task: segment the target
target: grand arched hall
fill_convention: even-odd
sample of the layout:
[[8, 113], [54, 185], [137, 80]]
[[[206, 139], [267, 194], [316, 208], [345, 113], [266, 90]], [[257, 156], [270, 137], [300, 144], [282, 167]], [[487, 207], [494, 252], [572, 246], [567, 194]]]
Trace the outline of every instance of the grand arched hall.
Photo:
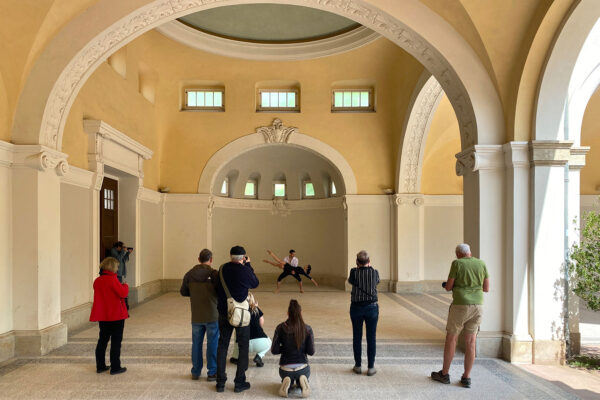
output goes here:
[[[311, 358], [313, 398], [597, 398], [600, 394], [600, 374], [565, 366], [568, 355], [600, 353], [600, 317], [588, 309], [570, 289], [564, 267], [587, 211], [600, 211], [600, 5], [596, 0], [532, 1], [523, 2], [450, 0], [130, 0], [2, 0], [0, 8], [0, 398], [193, 398], [215, 396], [213, 383], [190, 380], [190, 301], [179, 294], [182, 279], [204, 248], [212, 249], [216, 266], [228, 261], [230, 246], [244, 245], [261, 284], [254, 292], [265, 315], [265, 330], [269, 336], [285, 317], [289, 299], [298, 299], [315, 334], [316, 354]], [[453, 297], [440, 287], [448, 275], [456, 244], [466, 242], [487, 265], [492, 285], [485, 298], [471, 389], [432, 382], [428, 374], [441, 368], [447, 312]], [[131, 317], [125, 323], [122, 359], [129, 371], [119, 376], [95, 374], [94, 355], [98, 326], [89, 322], [99, 262], [118, 239], [133, 249], [126, 269]], [[377, 375], [368, 377], [353, 374], [348, 273], [359, 250], [366, 249], [380, 276]], [[274, 292], [278, 270], [263, 261], [269, 248], [282, 257], [293, 247], [302, 264], [311, 264], [318, 287], [305, 280], [302, 294], [290, 278], [279, 293]], [[249, 367], [250, 390], [241, 395], [228, 392], [219, 396], [276, 397], [278, 388], [277, 356], [267, 355], [264, 368]], [[459, 351], [450, 371], [453, 378], [460, 378], [463, 354]]]

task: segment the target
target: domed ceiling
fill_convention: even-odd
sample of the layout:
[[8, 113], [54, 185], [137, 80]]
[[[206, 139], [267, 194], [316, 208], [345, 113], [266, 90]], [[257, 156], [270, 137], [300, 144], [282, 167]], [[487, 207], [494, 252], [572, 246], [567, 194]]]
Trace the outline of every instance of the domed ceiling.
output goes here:
[[200, 31], [218, 36], [236, 40], [264, 43], [280, 43], [301, 42], [328, 38], [357, 28], [361, 25], [346, 18], [327, 12], [311, 8], [299, 6], [272, 4], [249, 4], [220, 7], [192, 14], [177, 19], [181, 22]]

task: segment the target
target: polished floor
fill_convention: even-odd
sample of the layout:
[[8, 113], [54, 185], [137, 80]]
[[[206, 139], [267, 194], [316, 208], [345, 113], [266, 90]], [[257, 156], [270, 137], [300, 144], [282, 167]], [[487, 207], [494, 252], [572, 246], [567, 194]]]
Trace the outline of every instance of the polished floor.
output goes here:
[[[288, 285], [277, 295], [267, 287], [255, 294], [265, 315], [265, 331], [271, 336], [277, 323], [284, 320], [289, 299], [296, 298], [302, 304], [305, 321], [313, 327], [316, 339], [316, 355], [310, 358], [312, 398], [323, 399], [546, 399], [600, 398], [600, 377], [590, 374], [589, 386], [584, 375], [573, 375], [584, 383], [577, 387], [552, 378], [569, 373], [577, 373], [564, 366], [555, 371], [545, 369], [547, 377], [534, 368], [527, 370], [496, 359], [478, 358], [472, 375], [473, 387], [466, 390], [457, 384], [462, 372], [462, 356], [459, 352], [451, 369], [452, 384], [444, 385], [431, 381], [429, 375], [432, 370], [439, 370], [441, 365], [445, 320], [450, 297], [442, 294], [410, 295], [409, 294], [380, 294], [380, 318], [378, 327], [377, 374], [371, 377], [352, 374], [351, 328], [348, 314], [349, 294], [331, 289], [307, 287], [307, 291], [301, 295], [293, 285]], [[279, 382], [276, 356], [267, 355], [264, 368], [256, 368], [252, 363], [246, 375], [253, 388], [241, 394], [233, 394], [233, 380], [228, 381], [225, 393], [216, 395], [214, 383], [205, 382], [205, 369], [199, 382], [190, 380], [190, 356], [191, 338], [189, 301], [175, 293], [166, 293], [131, 310], [131, 317], [126, 323], [121, 363], [129, 369], [124, 375], [95, 374], [94, 351], [98, 331], [95, 324], [71, 336], [67, 345], [44, 357], [22, 359], [0, 368], [0, 399], [133, 399], [276, 398]], [[227, 370], [231, 378], [234, 374], [234, 365], [230, 365]], [[290, 397], [300, 395], [292, 391]]]

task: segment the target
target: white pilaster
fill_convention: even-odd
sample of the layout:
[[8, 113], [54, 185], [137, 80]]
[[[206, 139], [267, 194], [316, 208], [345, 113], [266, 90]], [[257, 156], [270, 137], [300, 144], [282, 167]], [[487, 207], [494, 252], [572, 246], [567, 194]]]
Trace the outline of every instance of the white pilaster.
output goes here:
[[[473, 255], [481, 259], [486, 263], [490, 278], [490, 292], [485, 295], [484, 310], [484, 316], [481, 327], [481, 331], [487, 331], [483, 337], [495, 336], [499, 339], [504, 329], [503, 317], [504, 313], [505, 271], [504, 232], [505, 221], [504, 192], [504, 155], [502, 145], [475, 145], [457, 154], [457, 174], [463, 176], [464, 192], [464, 239], [471, 247]], [[500, 353], [501, 340], [495, 340], [496, 349], [488, 349], [488, 353]]]
[[529, 249], [529, 147], [528, 142], [511, 142], [504, 145], [504, 152], [506, 168], [506, 264], [505, 329], [509, 336], [504, 340], [503, 348], [504, 358], [514, 363], [525, 363], [530, 364], [532, 360], [532, 338], [529, 332], [529, 273], [528, 269]]
[[[569, 166], [567, 207], [568, 211], [567, 218], [568, 227], [567, 228], [568, 240], [567, 244], [569, 249], [580, 241], [579, 231], [581, 206], [580, 201], [580, 171], [585, 165], [585, 159], [586, 155], [590, 149], [589, 147], [572, 147], [570, 151]], [[573, 293], [569, 291], [569, 303], [568, 307], [569, 313], [569, 328], [571, 352], [574, 354], [579, 354], [581, 338], [579, 328], [579, 298]]]
[[530, 145], [532, 205], [530, 219], [531, 223], [530, 228], [531, 302], [530, 306], [531, 318], [531, 333], [533, 337], [533, 363], [556, 363], [564, 359], [564, 277], [563, 272], [565, 256], [565, 167], [570, 157], [570, 148], [573, 142], [563, 141], [532, 141]]
[[424, 196], [421, 194], [398, 194], [393, 197], [394, 217], [393, 221], [396, 253], [396, 260], [393, 266], [396, 284], [396, 290], [399, 289], [398, 282], [409, 281], [424, 281], [424, 243], [425, 239], [424, 224]]
[[60, 284], [60, 177], [69, 172], [65, 154], [39, 145], [14, 146], [12, 202], [13, 206], [13, 314], [16, 339], [16, 355], [40, 355], [66, 343], [66, 327], [61, 323]]

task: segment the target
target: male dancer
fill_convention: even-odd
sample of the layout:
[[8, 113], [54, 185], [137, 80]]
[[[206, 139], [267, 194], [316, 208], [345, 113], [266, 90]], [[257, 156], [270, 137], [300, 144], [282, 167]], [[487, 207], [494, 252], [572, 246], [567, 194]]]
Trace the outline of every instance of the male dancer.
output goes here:
[[271, 250], [267, 250], [268, 253], [276, 262], [264, 259], [263, 261], [283, 270], [277, 280], [277, 287], [274, 293], [279, 293], [281, 281], [286, 277], [290, 275], [294, 277], [298, 282], [299, 288], [301, 293], [304, 293], [303, 289], [302, 282], [300, 275], [304, 275], [308, 277], [316, 286], [318, 286], [317, 282], [313, 278], [309, 276], [311, 270], [311, 266], [301, 267], [302, 266], [295, 267], [288, 263], [278, 258]]

